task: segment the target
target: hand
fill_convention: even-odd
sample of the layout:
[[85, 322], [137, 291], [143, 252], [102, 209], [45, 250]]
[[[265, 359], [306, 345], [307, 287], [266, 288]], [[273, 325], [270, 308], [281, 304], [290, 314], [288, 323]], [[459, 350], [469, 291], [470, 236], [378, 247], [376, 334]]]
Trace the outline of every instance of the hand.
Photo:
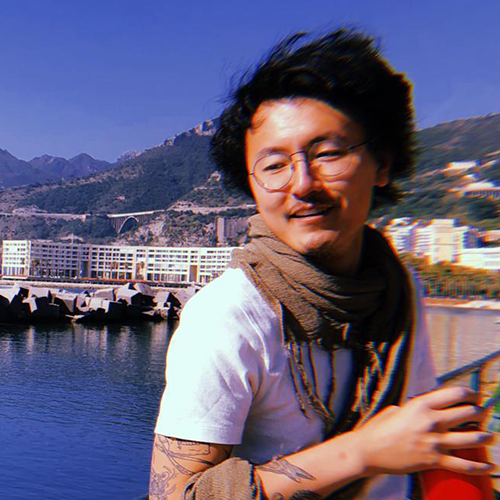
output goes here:
[[486, 417], [486, 411], [476, 406], [478, 397], [477, 393], [462, 387], [453, 387], [436, 390], [415, 398], [401, 406], [393, 406], [386, 408], [354, 432], [357, 436], [359, 451], [366, 475], [386, 473], [393, 474], [404, 474], [434, 468], [442, 468], [461, 473], [478, 475], [488, 473], [494, 467], [490, 464], [475, 462], [450, 455], [450, 450], [479, 447], [491, 443], [493, 438], [491, 434], [475, 430], [456, 431], [452, 429], [463, 423], [472, 422], [480, 422]]

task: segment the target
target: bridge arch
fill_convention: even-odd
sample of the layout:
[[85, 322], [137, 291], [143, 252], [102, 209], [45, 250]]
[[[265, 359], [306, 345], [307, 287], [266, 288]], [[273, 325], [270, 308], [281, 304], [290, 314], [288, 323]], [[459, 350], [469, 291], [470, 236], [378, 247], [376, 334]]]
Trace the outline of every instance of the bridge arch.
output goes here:
[[132, 229], [132, 227], [137, 227], [139, 224], [139, 220], [137, 217], [133, 216], [129, 216], [122, 221], [118, 228], [117, 233], [117, 234], [121, 234], [127, 230]]

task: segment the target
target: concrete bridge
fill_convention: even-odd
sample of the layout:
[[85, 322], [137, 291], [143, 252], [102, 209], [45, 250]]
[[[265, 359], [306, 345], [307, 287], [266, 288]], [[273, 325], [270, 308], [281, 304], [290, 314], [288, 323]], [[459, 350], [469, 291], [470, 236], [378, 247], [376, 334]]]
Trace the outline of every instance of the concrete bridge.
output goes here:
[[108, 214], [106, 215], [109, 219], [117, 234], [121, 234], [127, 223], [134, 222], [138, 225], [140, 225], [153, 219], [158, 214], [164, 212], [164, 210], [153, 210], [151, 211], [147, 211], [131, 213], [117, 214]]

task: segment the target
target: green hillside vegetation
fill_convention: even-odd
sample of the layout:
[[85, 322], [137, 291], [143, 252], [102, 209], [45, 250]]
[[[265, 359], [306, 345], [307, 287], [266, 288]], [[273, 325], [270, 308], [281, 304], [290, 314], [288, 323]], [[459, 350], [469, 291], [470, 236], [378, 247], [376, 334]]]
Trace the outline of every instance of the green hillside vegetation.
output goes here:
[[216, 172], [211, 176], [207, 182], [196, 188], [179, 198], [179, 201], [188, 202], [200, 207], [212, 207], [235, 206], [253, 203], [253, 199], [233, 187], [226, 187], [222, 181], [220, 175]]
[[[150, 224], [143, 226], [132, 232], [123, 234], [119, 239], [120, 243], [124, 245], [185, 246], [215, 246], [217, 242], [216, 233], [216, 217], [221, 216], [230, 218], [237, 217], [248, 217], [256, 213], [254, 208], [236, 208], [222, 212], [196, 213], [190, 210], [181, 211], [169, 210], [160, 215]], [[237, 246], [246, 242], [246, 233], [226, 243], [230, 246]]]
[[421, 152], [419, 164], [417, 173], [426, 172], [454, 161], [464, 161], [482, 158], [489, 153], [500, 150], [500, 114], [492, 114], [482, 117], [456, 120], [424, 129], [418, 132], [418, 141]]
[[173, 146], [160, 146], [147, 151], [138, 157], [117, 166], [103, 173], [95, 175], [88, 179], [41, 186], [28, 192], [16, 206], [36, 206], [45, 211], [52, 212], [85, 214], [90, 213], [123, 213], [159, 209], [163, 209], [196, 186], [206, 181], [214, 169], [212, 162], [208, 159], [208, 149], [209, 137], [180, 137]]
[[456, 180], [445, 176], [441, 171], [449, 162], [482, 160], [493, 163], [486, 167], [478, 167], [475, 172], [481, 180], [495, 181], [500, 183], [500, 174], [499, 161], [493, 162], [490, 155], [500, 151], [500, 113], [484, 117], [458, 120], [428, 128], [418, 132], [419, 160], [412, 177], [404, 180], [400, 184], [404, 192], [404, 197], [396, 207], [376, 209], [372, 214], [373, 218], [384, 216], [391, 218], [404, 216], [423, 219], [442, 218], [457, 218], [460, 224], [473, 225], [485, 229], [500, 228], [500, 205], [497, 201], [486, 199], [465, 198], [447, 191], [456, 184]]
[[0, 233], [3, 239], [21, 240], [26, 239], [43, 239], [58, 240], [66, 238], [73, 235], [85, 241], [90, 241], [96, 244], [102, 244], [111, 242], [115, 240], [116, 234], [109, 220], [103, 217], [89, 217], [85, 222], [80, 220], [73, 220], [67, 221], [59, 219], [36, 217], [14, 216], [16, 217], [4, 217], [0, 218]]
[[459, 299], [461, 298], [466, 299], [474, 298], [481, 299], [500, 299], [500, 273], [460, 266], [448, 263], [429, 264], [427, 259], [422, 259], [408, 254], [404, 254], [400, 256], [405, 264], [417, 272], [423, 284], [424, 295], [434, 297], [447, 297]]

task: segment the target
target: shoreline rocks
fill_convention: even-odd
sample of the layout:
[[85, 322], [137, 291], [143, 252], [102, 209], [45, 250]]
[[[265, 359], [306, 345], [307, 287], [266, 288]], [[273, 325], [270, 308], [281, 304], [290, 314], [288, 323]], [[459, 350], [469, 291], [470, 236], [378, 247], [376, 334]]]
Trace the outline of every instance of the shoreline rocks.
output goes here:
[[64, 290], [24, 285], [15, 285], [0, 289], [0, 323], [70, 322], [99, 323], [118, 322], [125, 323], [133, 321], [172, 321], [178, 318], [179, 311], [185, 301], [183, 297], [178, 298], [174, 293], [165, 290], [155, 291], [149, 286], [142, 283], [129, 283], [125, 285], [98, 289], [91, 292], [86, 290], [78, 293]]

